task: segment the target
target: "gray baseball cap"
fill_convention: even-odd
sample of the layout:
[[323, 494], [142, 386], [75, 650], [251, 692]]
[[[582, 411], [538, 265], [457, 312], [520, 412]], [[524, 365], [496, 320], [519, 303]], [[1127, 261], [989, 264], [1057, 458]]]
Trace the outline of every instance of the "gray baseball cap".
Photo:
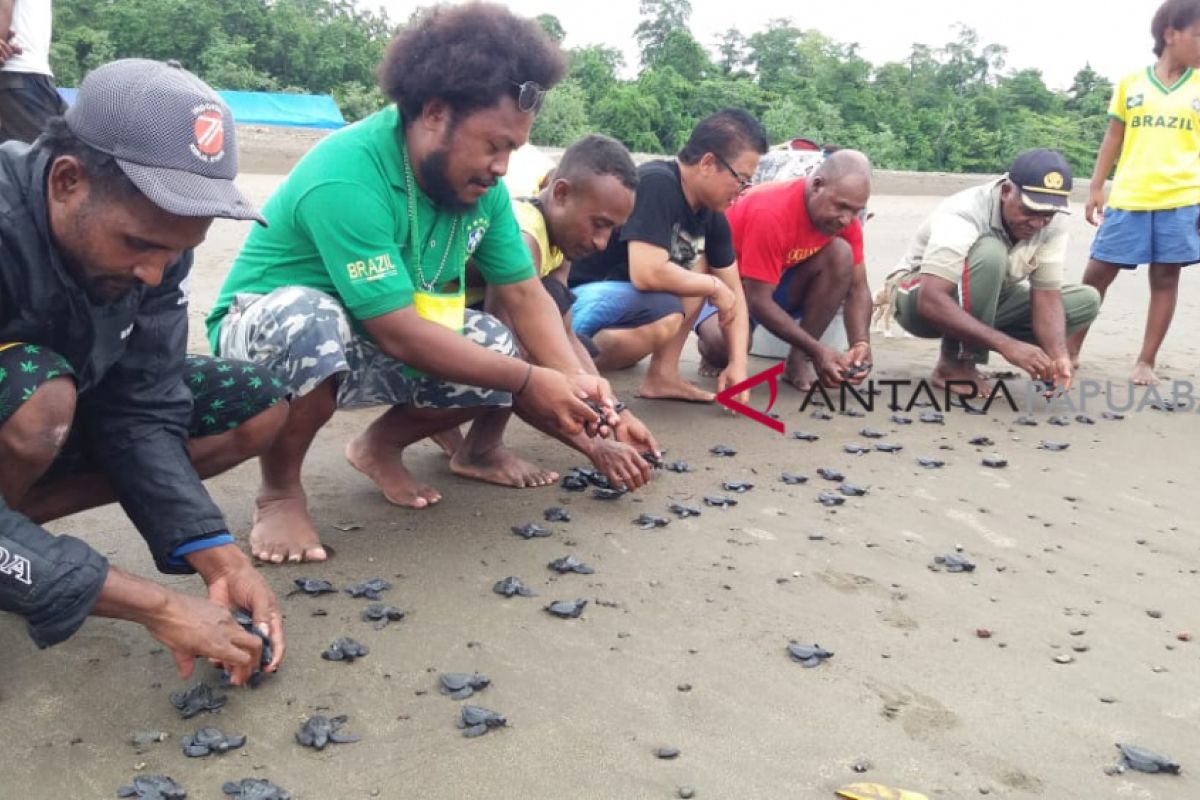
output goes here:
[[172, 214], [189, 217], [218, 217], [267, 223], [233, 183], [237, 173], [236, 130], [231, 112], [212, 88], [177, 64], [144, 59], [123, 59], [106, 64], [90, 72], [80, 84], [76, 100], [64, 116], [69, 129], [84, 143], [113, 157], [132, 182], [152, 203]]

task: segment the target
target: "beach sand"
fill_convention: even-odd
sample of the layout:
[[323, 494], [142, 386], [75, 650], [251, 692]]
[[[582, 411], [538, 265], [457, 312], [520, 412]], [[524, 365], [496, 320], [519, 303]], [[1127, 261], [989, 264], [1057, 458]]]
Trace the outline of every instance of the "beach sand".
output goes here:
[[[326, 565], [264, 569], [286, 612], [288, 655], [284, 668], [256, 690], [233, 690], [220, 714], [181, 721], [167, 697], [184, 687], [167, 652], [131, 624], [92, 619], [68, 643], [38, 652], [15, 617], [0, 618], [1, 797], [10, 798], [106, 798], [137, 774], [167, 774], [199, 798], [219, 798], [222, 781], [266, 776], [301, 798], [670, 798], [687, 785], [701, 798], [832, 798], [838, 785], [866, 779], [923, 792], [932, 798], [1183, 798], [1200, 796], [1199, 650], [1178, 634], [1200, 635], [1196, 600], [1200, 556], [1185, 488], [1200, 467], [1195, 414], [1129, 411], [1124, 421], [1101, 421], [1098, 400], [1087, 408], [1098, 424], [1051, 428], [1041, 407], [1038, 427], [1015, 427], [1015, 413], [999, 403], [981, 417], [950, 410], [943, 425], [895, 426], [881, 407], [861, 418], [812, 419], [798, 392], [782, 386], [777, 404], [787, 437], [717, 408], [633, 399], [639, 370], [611, 376], [619, 393], [693, 473], [658, 473], [650, 487], [611, 503], [556, 488], [512, 491], [454, 477], [433, 444], [413, 448], [408, 464], [445, 493], [440, 505], [420, 512], [391, 507], [342, 457], [343, 445], [378, 412], [340, 413], [318, 437], [305, 472], [314, 517], [336, 556]], [[880, 176], [865, 237], [873, 289], [892, 270], [917, 224], [961, 178]], [[1089, 341], [1081, 378], [1119, 381], [1119, 401], [1141, 337], [1148, 295], [1144, 270], [1118, 279]], [[84, 537], [118, 565], [185, 591], [202, 591], [198, 578], [157, 576], [144, 544], [115, 506], [54, 523], [51, 530]], [[248, 228], [219, 220], [198, 254], [192, 301], [192, 346], [206, 353], [202, 321]], [[509, 727], [470, 741], [454, 726], [461, 705], [436, 692], [437, 672], [479, 670], [494, 682], [472, 701], [508, 715]], [[297, 576], [328, 578], [338, 587], [380, 576], [396, 584], [383, 598], [409, 615], [381, 631], [358, 619], [365, 602], [346, 595], [285, 596]], [[1188, 271], [1160, 371], [1177, 381], [1196, 381], [1200, 277]], [[936, 354], [936, 342], [875, 336], [876, 379], [925, 378]], [[631, 523], [642, 512], [665, 514], [669, 501], [697, 504], [731, 478], [755, 483], [736, 506], [646, 532]], [[248, 530], [258, 466], [248, 463], [208, 484], [242, 542]], [[312, 713], [350, 715], [345, 729], [363, 740], [314, 752], [294, 743], [295, 729]], [[1117, 760], [1116, 741], [1157, 749], [1184, 764], [1182, 776], [1104, 773]], [[243, 749], [199, 761], [182, 757], [180, 739], [204, 724], [250, 737]], [[561, 472], [585, 462], [576, 454], [516, 423], [508, 439], [520, 452]], [[829, 484], [815, 475], [819, 466], [835, 467], [871, 492], [830, 511], [814, 500]], [[509, 532], [557, 504], [573, 513], [549, 538], [525, 541]], [[904, 451], [851, 456], [841, 450], [866, 426], [882, 430]], [[318, 654], [341, 635], [369, 644], [371, 655], [352, 664], [328, 663]], [[1092, 234], [1077, 203], [1067, 275], [1078, 281]], [[818, 669], [804, 669], [786, 655], [792, 640], [836, 652]], [[932, 572], [932, 558], [957, 549], [979, 566], [973, 573]], [[525, 579], [541, 596], [503, 600], [490, 587], [509, 574]], [[588, 598], [580, 620], [556, 620], [541, 609], [550, 600]], [[570, 552], [596, 568], [595, 575], [555, 575], [545, 564]], [[280, 180], [279, 174], [246, 174], [240, 183], [260, 203]], [[135, 749], [126, 740], [139, 729], [170, 732], [168, 741]], [[985, 470], [979, 460], [994, 451], [1008, 458], [1007, 470]], [[782, 485], [783, 469], [810, 476], [805, 486]], [[1042, 438], [1070, 442], [1066, 453], [1038, 449]], [[940, 471], [918, 467], [918, 455], [945, 459]], [[731, 459], [707, 453], [718, 442], [738, 449]], [[681, 749], [674, 761], [654, 757], [660, 745]], [[996, 440], [992, 449], [967, 445], [978, 434]], [[798, 429], [821, 435], [815, 443], [790, 439]]]

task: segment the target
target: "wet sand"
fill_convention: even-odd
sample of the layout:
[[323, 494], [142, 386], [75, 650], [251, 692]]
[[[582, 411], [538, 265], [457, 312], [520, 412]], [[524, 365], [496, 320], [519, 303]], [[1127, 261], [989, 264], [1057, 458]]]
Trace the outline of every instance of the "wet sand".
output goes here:
[[[326, 565], [265, 570], [282, 596], [296, 576], [326, 577], [339, 587], [378, 576], [396, 583], [383, 599], [408, 611], [407, 619], [378, 631], [358, 618], [365, 602], [345, 595], [283, 597], [290, 653], [282, 671], [256, 690], [234, 690], [220, 714], [181, 721], [166, 698], [183, 687], [170, 658], [145, 632], [129, 624], [94, 619], [65, 644], [39, 653], [14, 617], [0, 618], [0, 724], [5, 732], [0, 797], [104, 799], [139, 772], [169, 774], [197, 798], [219, 798], [222, 781], [267, 776], [301, 798], [671, 798], [686, 784], [701, 798], [831, 798], [839, 784], [871, 779], [941, 798], [1199, 797], [1198, 643], [1177, 640], [1178, 633], [1200, 634], [1195, 602], [1200, 556], [1185, 488], [1198, 468], [1195, 414], [1127, 413], [1125, 421], [1066, 426], [1017, 427], [1006, 407], [981, 417], [948, 412], [945, 425], [893, 425], [888, 410], [821, 422], [798, 410], [802, 396], [784, 386], [776, 406], [788, 429], [818, 433], [819, 442], [796, 441], [715, 408], [636, 400], [637, 372], [612, 376], [617, 389], [692, 474], [662, 474], [634, 496], [607, 503], [557, 489], [511, 490], [460, 480], [430, 443], [414, 449], [409, 466], [443, 490], [444, 502], [424, 512], [393, 508], [342, 458], [342, 446], [375, 412], [340, 413], [317, 440], [306, 473], [315, 519], [338, 555]], [[1085, 378], [1125, 381], [1139, 344], [1147, 300], [1145, 272], [1118, 280], [1085, 352]], [[932, 176], [873, 200], [866, 245], [873, 287], [893, 268], [911, 232], [953, 181]], [[155, 575], [142, 542], [118, 508], [60, 520], [51, 530], [84, 536], [124, 569]], [[198, 255], [193, 301], [192, 347], [206, 353], [201, 321], [247, 228], [219, 221]], [[479, 670], [495, 683], [471, 701], [507, 714], [509, 728], [467, 740], [454, 725], [461, 705], [436, 693], [437, 672]], [[1174, 326], [1163, 349], [1163, 374], [1196, 381], [1199, 278], [1187, 273]], [[730, 478], [756, 484], [735, 506], [645, 532], [630, 522], [641, 512], [664, 514], [669, 501], [696, 504]], [[932, 365], [936, 342], [875, 337], [876, 378], [920, 379]], [[258, 468], [250, 463], [208, 484], [241, 540], [247, 533]], [[1116, 759], [1115, 741], [1152, 747], [1184, 763], [1183, 776], [1103, 773]], [[363, 741], [311, 752], [292, 741], [298, 725], [311, 713], [349, 714], [347, 729]], [[179, 739], [203, 724], [250, 737], [244, 749], [201, 761], [183, 758]], [[508, 438], [523, 453], [563, 473], [583, 459], [517, 424]], [[835, 467], [871, 492], [831, 511], [817, 503], [819, 466]], [[554, 505], [568, 506], [574, 521], [551, 525], [553, 537], [525, 542], [508, 531]], [[319, 652], [341, 635], [370, 645], [371, 655], [350, 665], [322, 661]], [[851, 457], [841, 450], [869, 425], [905, 450]], [[836, 655], [817, 669], [803, 669], [786, 656], [790, 640], [823, 645]], [[1091, 230], [1076, 213], [1068, 276], [1079, 279]], [[931, 560], [958, 547], [979, 567], [972, 573], [933, 572]], [[541, 610], [552, 599], [589, 599], [581, 620], [559, 621]], [[490, 587], [508, 574], [523, 578], [541, 597], [501, 599]], [[571, 552], [596, 568], [596, 574], [556, 576], [545, 564]], [[264, 200], [279, 176], [249, 174], [241, 182], [254, 199]], [[135, 749], [125, 739], [147, 728], [171, 733], [164, 743]], [[1009, 459], [1006, 470], [983, 469], [979, 458], [994, 451]], [[162, 578], [177, 589], [200, 591], [198, 578]], [[805, 486], [782, 485], [783, 469], [810, 476]], [[1070, 442], [1066, 453], [1037, 449], [1043, 438]], [[918, 455], [945, 459], [940, 471], [918, 467]], [[731, 459], [707, 454], [719, 442], [739, 450]], [[683, 751], [671, 762], [653, 755], [664, 744]], [[966, 443], [979, 434], [997, 441], [983, 451]], [[873, 765], [864, 776], [850, 769], [861, 758]]]

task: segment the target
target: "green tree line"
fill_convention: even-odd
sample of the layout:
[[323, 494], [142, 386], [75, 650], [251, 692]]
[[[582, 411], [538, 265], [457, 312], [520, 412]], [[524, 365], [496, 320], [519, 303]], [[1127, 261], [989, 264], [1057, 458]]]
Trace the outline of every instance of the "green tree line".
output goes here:
[[[571, 66], [566, 80], [551, 92], [533, 130], [535, 144], [564, 146], [587, 132], [605, 132], [640, 152], [669, 153], [678, 149], [697, 119], [723, 106], [743, 106], [762, 120], [773, 143], [801, 135], [819, 142], [863, 149], [880, 168], [959, 172], [1000, 172], [1024, 148], [1040, 146], [1063, 150], [1079, 175], [1089, 174], [1104, 127], [1111, 82], [1084, 64], [1066, 92], [1050, 90], [1038, 69], [1006, 70], [1004, 46], [981, 42], [976, 32], [960, 25], [941, 47], [914, 43], [906, 60], [875, 65], [860, 56], [857, 44], [840, 42], [784, 19], [773, 20], [765, 30], [748, 35], [732, 27], [707, 48], [690, 32], [690, 0], [640, 0], [641, 17], [633, 33], [641, 54], [635, 77], [629, 77], [620, 50], [597, 45], [568, 49]], [[175, 58], [219, 89], [332, 93], [348, 119], [357, 119], [382, 106], [385, 100], [375, 85], [375, 71], [395, 26], [383, 11], [369, 11], [351, 0], [57, 0], [52, 61], [60, 85], [75, 85], [89, 68], [119, 57]], [[569, 34], [554, 15], [541, 15], [537, 22], [560, 43]]]

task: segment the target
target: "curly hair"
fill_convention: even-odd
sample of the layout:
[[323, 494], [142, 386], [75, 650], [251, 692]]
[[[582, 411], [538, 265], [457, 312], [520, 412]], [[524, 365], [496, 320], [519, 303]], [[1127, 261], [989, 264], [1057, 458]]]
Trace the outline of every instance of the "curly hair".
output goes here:
[[406, 121], [415, 119], [429, 100], [440, 99], [450, 107], [454, 120], [497, 103], [505, 94], [517, 98], [519, 85], [530, 80], [548, 89], [560, 81], [568, 67], [564, 54], [535, 21], [514, 16], [507, 8], [496, 4], [476, 2], [458, 6], [436, 6], [399, 31], [392, 40], [378, 72], [380, 89], [398, 105]]
[[1153, 53], [1160, 58], [1165, 50], [1166, 42], [1166, 31], [1171, 30], [1177, 30], [1181, 31], [1200, 21], [1200, 0], [1167, 0], [1159, 8], [1152, 19], [1151, 30], [1154, 41]]
[[34, 147], [49, 151], [51, 163], [60, 156], [72, 156], [78, 159], [87, 174], [94, 199], [122, 200], [140, 195], [140, 191], [124, 172], [114, 157], [100, 151], [83, 142], [71, 130], [62, 116], [48, 119], [45, 130], [35, 142]]
[[746, 111], [738, 108], [727, 108], [715, 112], [697, 123], [684, 147], [678, 152], [678, 158], [683, 164], [694, 165], [707, 153], [711, 152], [728, 161], [735, 160], [743, 151], [751, 149], [760, 154], [767, 153], [768, 145], [765, 130], [759, 121]]
[[601, 134], [592, 134], [579, 139], [567, 148], [553, 174], [553, 179], [562, 178], [570, 180], [587, 175], [605, 176], [610, 175], [618, 179], [622, 185], [631, 190], [636, 190], [638, 182], [637, 170], [630, 154], [624, 145], [612, 138]]

